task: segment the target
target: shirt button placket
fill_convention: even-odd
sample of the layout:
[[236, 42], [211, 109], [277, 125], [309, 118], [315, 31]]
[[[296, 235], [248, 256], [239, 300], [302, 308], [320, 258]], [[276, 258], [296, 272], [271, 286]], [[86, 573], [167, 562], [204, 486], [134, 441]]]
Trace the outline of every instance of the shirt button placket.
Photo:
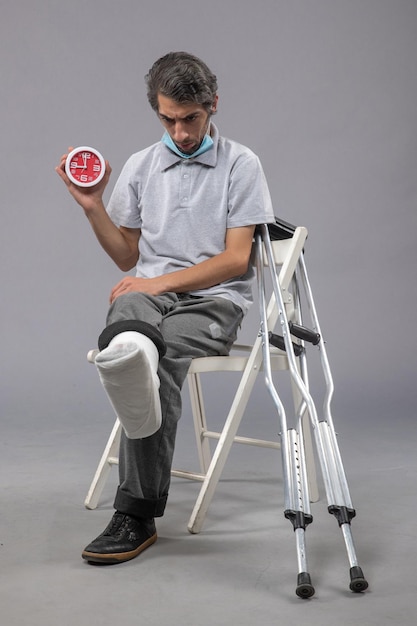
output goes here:
[[183, 207], [189, 205], [190, 198], [191, 184], [191, 170], [187, 161], [183, 161], [181, 164], [180, 173], [180, 205]]

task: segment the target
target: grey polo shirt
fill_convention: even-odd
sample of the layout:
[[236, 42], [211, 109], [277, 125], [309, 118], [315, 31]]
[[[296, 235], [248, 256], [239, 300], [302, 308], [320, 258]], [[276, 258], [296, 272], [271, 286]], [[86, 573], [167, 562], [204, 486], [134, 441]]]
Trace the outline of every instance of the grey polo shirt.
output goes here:
[[[270, 195], [260, 161], [251, 150], [231, 140], [220, 136], [216, 127], [212, 124], [213, 148], [195, 158], [186, 159], [177, 156], [163, 143], [159, 142], [131, 156], [124, 166], [111, 196], [107, 210], [113, 222], [124, 227], [141, 229], [139, 244], [139, 257], [135, 275], [149, 278], [187, 268], [212, 257], [224, 251], [226, 229], [273, 222], [274, 218]], [[246, 274], [206, 289], [191, 291], [191, 295], [224, 297], [231, 300], [246, 312], [252, 300], [251, 287], [253, 267]]]

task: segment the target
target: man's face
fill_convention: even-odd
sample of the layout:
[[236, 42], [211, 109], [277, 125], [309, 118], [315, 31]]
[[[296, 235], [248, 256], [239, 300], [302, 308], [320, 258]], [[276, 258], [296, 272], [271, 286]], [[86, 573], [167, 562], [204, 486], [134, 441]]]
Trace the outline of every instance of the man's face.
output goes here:
[[[203, 105], [195, 103], [179, 103], [159, 93], [158, 98], [158, 116], [165, 128], [180, 151], [186, 154], [190, 155], [198, 149], [208, 129], [210, 116]], [[214, 113], [217, 102], [217, 95], [212, 107]]]

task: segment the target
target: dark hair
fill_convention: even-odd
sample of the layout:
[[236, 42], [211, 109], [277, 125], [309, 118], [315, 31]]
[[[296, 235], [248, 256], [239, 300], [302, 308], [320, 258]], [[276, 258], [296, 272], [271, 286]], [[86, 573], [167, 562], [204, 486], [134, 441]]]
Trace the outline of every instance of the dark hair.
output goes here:
[[170, 52], [156, 61], [145, 77], [147, 85], [147, 94], [149, 103], [154, 110], [158, 112], [158, 97], [159, 93], [179, 103], [194, 102], [203, 105], [207, 112], [211, 110], [217, 91], [217, 79], [204, 62], [194, 55], [184, 52]]

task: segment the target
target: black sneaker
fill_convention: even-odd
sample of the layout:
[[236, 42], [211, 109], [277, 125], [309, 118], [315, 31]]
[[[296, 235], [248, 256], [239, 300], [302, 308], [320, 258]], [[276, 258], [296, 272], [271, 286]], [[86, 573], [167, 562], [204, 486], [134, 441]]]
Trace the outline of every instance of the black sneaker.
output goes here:
[[132, 559], [140, 554], [144, 550], [155, 542], [157, 538], [156, 529], [154, 519], [138, 519], [116, 511], [107, 527], [102, 534], [101, 534], [86, 547], [82, 553], [82, 558], [93, 563], [114, 564], [123, 562]]

